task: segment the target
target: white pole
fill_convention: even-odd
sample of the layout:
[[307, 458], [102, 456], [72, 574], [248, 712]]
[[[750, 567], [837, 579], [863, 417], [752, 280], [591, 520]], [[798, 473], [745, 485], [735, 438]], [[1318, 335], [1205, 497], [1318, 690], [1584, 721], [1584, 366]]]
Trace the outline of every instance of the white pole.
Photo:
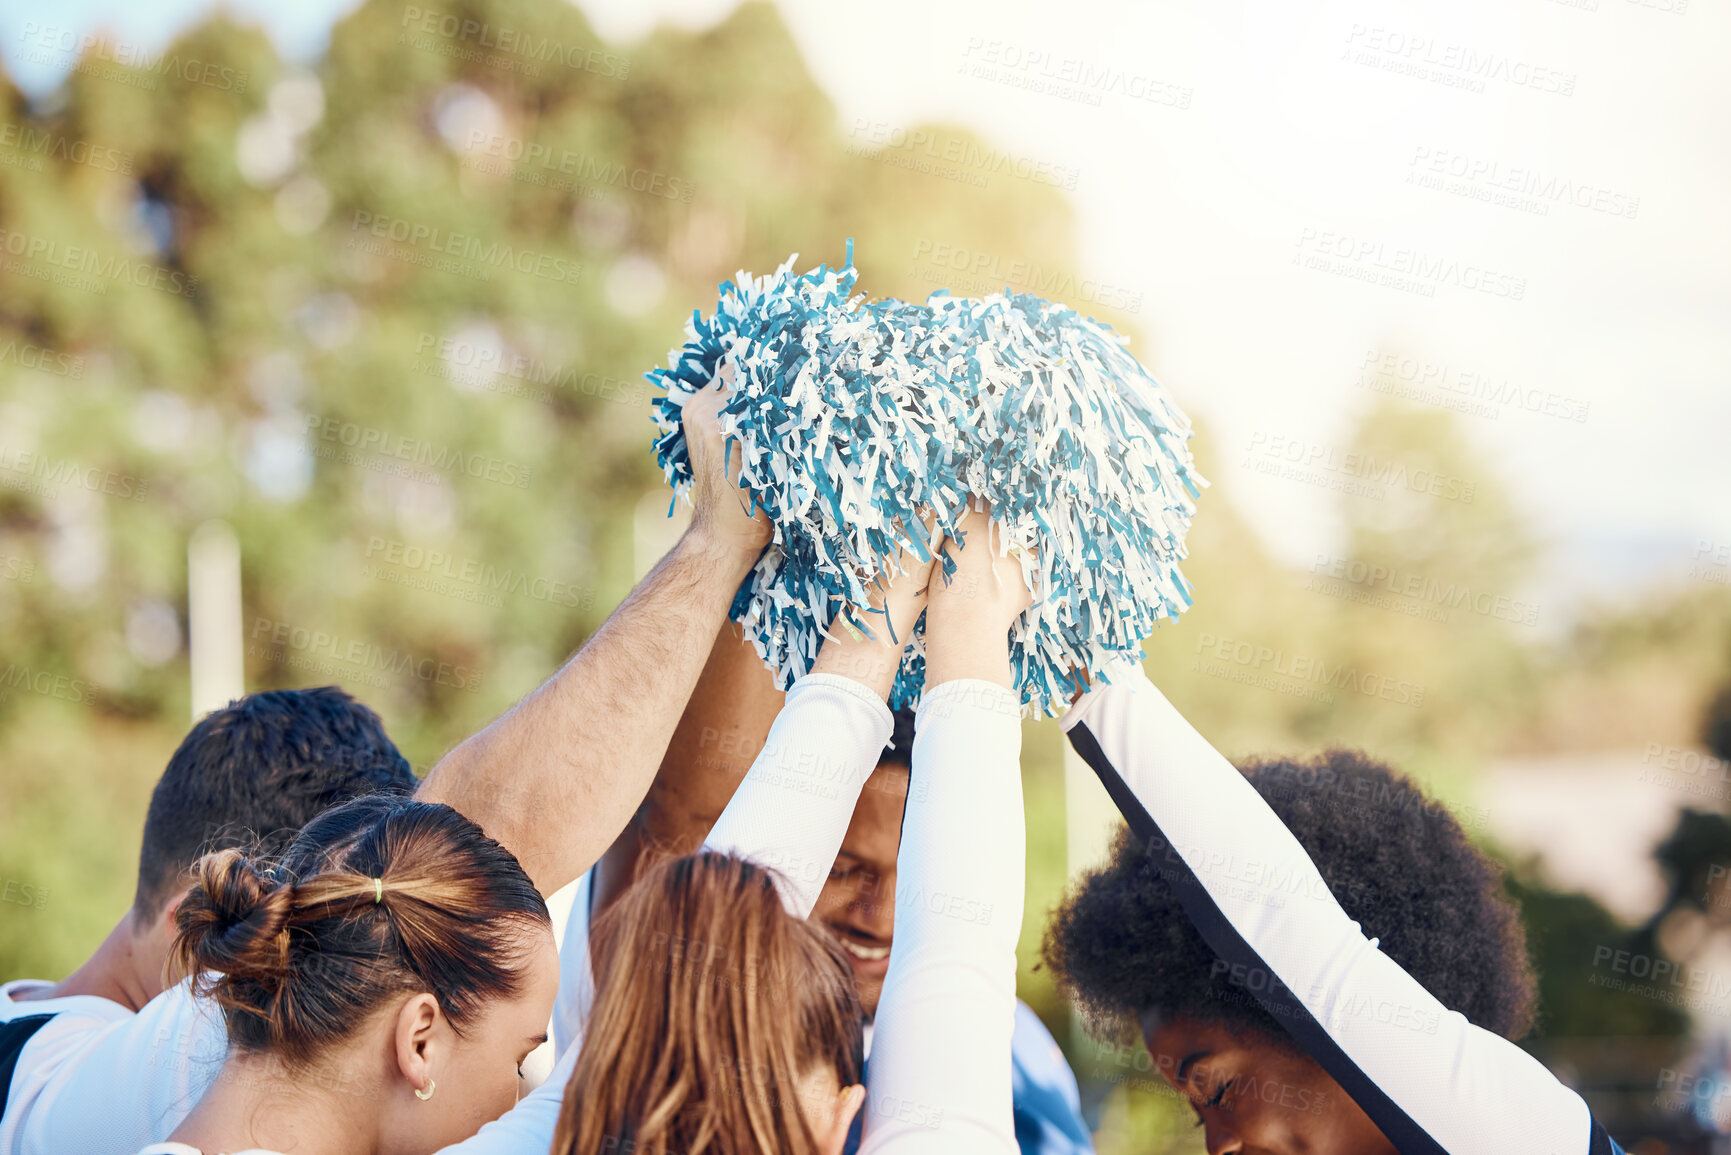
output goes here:
[[230, 526], [217, 519], [198, 525], [190, 539], [188, 549], [188, 606], [191, 677], [191, 712], [194, 722], [245, 693], [240, 558], [239, 544]]

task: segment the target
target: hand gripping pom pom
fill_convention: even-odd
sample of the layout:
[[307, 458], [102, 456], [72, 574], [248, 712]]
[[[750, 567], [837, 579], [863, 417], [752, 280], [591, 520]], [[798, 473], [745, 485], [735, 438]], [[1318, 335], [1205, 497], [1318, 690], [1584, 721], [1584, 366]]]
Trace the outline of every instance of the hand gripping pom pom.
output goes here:
[[[784, 689], [810, 670], [822, 641], [848, 605], [863, 605], [900, 550], [928, 560], [940, 535], [954, 535], [970, 492], [992, 503], [994, 547], [1017, 554], [1034, 601], [1011, 631], [1011, 662], [1024, 701], [1052, 714], [1074, 691], [1073, 669], [1095, 677], [1114, 656], [1141, 653], [1141, 638], [1191, 605], [1190, 588], [1177, 567], [1203, 479], [1193, 467], [1189, 420], [1107, 326], [1032, 295], [1005, 293], [972, 300], [936, 293], [923, 305], [850, 296], [857, 277], [849, 241], [847, 268], [792, 274], [793, 256], [772, 275], [723, 283], [714, 315], [693, 314], [684, 344], [647, 378], [667, 391], [654, 404], [657, 458], [676, 494], [688, 491], [692, 472], [681, 419], [684, 402], [720, 374], [732, 389], [721, 410], [722, 430], [739, 441], [741, 483], [774, 525], [774, 539], [737, 592], [731, 611]], [[913, 706], [923, 683], [923, 623], [917, 623], [892, 695], [891, 706]], [[879, 624], [904, 639], [909, 623]]]

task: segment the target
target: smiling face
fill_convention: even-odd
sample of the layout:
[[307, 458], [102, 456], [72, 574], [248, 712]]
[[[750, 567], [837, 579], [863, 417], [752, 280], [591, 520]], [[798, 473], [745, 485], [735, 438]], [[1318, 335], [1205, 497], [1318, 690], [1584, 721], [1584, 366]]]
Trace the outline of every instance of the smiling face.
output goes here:
[[1190, 1103], [1203, 1129], [1208, 1155], [1394, 1155], [1396, 1151], [1366, 1114], [1315, 1061], [1254, 1031], [1233, 1031], [1218, 1022], [1180, 1017], [1154, 1026], [1145, 1039], [1156, 1070]]
[[888, 964], [893, 936], [897, 854], [910, 773], [907, 767], [886, 761], [878, 766], [862, 791], [840, 851], [812, 915], [839, 940], [853, 968], [860, 999], [869, 1018], [875, 1014]]

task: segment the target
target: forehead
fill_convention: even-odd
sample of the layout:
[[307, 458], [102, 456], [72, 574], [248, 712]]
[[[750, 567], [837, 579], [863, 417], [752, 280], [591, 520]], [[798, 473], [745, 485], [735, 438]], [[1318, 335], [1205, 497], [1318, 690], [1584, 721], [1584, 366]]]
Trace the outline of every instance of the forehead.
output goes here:
[[1144, 1023], [1144, 1040], [1150, 1053], [1158, 1062], [1165, 1060], [1175, 1063], [1183, 1056], [1196, 1051], [1205, 1051], [1216, 1054], [1237, 1049], [1242, 1042], [1225, 1024], [1183, 1015], [1176, 1015], [1170, 1018], [1153, 1017]]
[[537, 928], [534, 934], [534, 945], [524, 961], [525, 973], [521, 989], [523, 997], [518, 1000], [518, 1017], [532, 1024], [539, 1022], [543, 1026], [559, 989], [560, 963], [557, 945], [549, 929]]
[[893, 866], [899, 846], [902, 819], [909, 785], [910, 773], [907, 767], [885, 762], [875, 770], [862, 790], [841, 849], [842, 853], [864, 860]]
[[911, 770], [907, 765], [893, 761], [885, 761], [879, 763], [867, 781], [865, 790], [893, 797], [899, 800], [905, 800], [908, 790], [911, 777]]

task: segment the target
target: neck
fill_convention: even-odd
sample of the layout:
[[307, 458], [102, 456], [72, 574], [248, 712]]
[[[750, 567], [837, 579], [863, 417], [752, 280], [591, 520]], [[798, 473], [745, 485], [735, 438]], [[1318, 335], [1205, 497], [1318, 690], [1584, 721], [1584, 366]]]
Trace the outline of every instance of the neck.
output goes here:
[[636, 877], [639, 862], [647, 846], [637, 821], [631, 821], [596, 863], [592, 880], [591, 917], [598, 917], [627, 890]]
[[105, 998], [135, 1012], [139, 1011], [155, 993], [141, 978], [141, 962], [132, 916], [129, 912], [112, 930], [86, 963], [60, 983], [21, 995], [20, 1000], [37, 1000], [78, 996], [92, 996]]
[[664, 858], [679, 857], [698, 851], [718, 816], [689, 817], [675, 824], [663, 818], [659, 824], [663, 828], [655, 833], [646, 827], [646, 806], [625, 828], [596, 863], [592, 884], [592, 916], [598, 918], [635, 882], [647, 865]]
[[269, 1151], [315, 1151], [325, 1155], [370, 1155], [377, 1150], [379, 1114], [385, 1085], [376, 1079], [370, 1084], [348, 1072], [324, 1068], [312, 1073], [290, 1071], [272, 1057], [231, 1052], [212, 1086], [169, 1138], [210, 1153], [258, 1148]]

